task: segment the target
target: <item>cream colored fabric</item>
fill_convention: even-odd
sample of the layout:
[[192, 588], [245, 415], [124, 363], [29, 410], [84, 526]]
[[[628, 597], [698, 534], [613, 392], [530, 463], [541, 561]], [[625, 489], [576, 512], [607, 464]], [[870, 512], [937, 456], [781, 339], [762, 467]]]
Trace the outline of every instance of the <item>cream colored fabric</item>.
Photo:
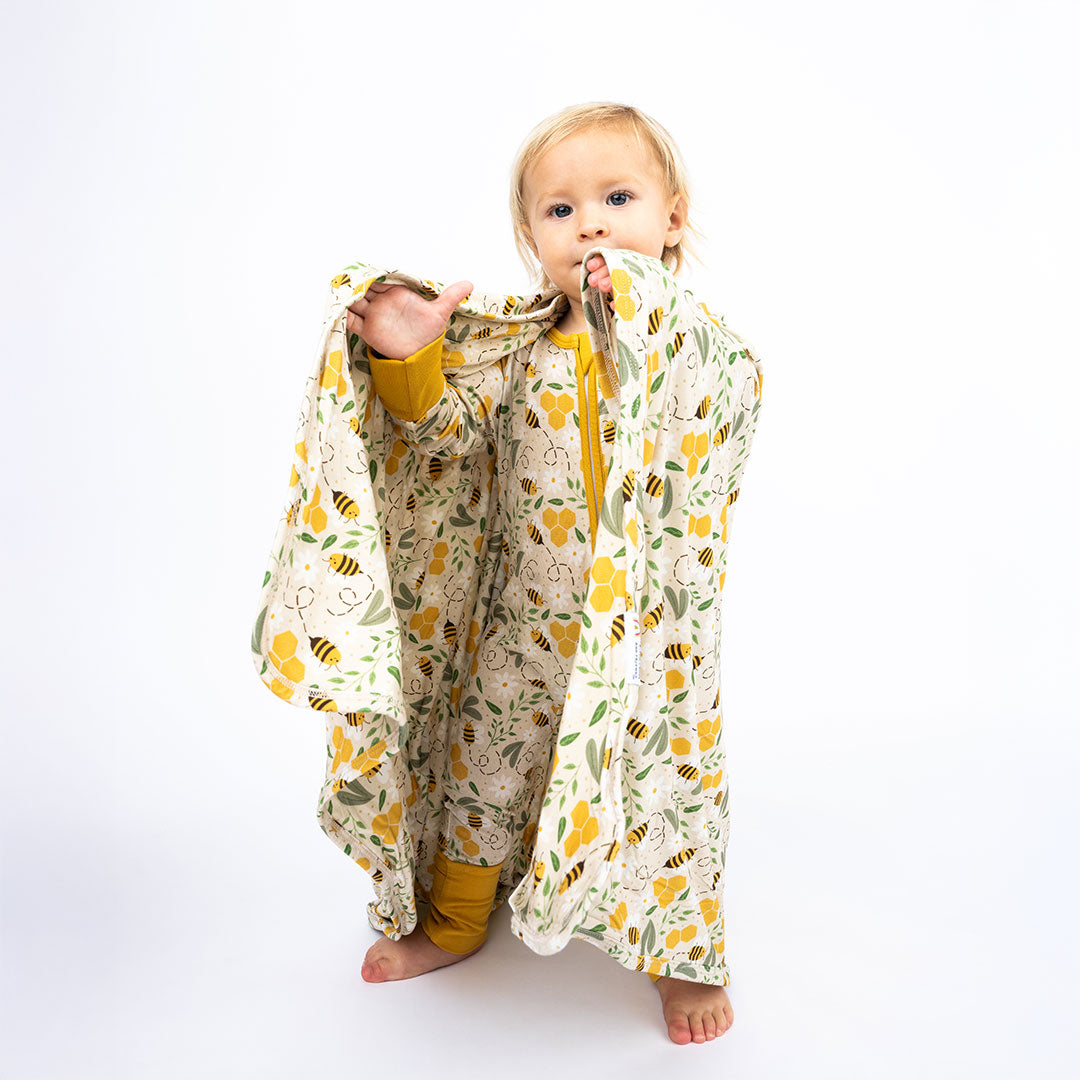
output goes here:
[[[520, 806], [502, 821], [510, 840], [495, 903], [510, 899], [513, 932], [539, 954], [553, 954], [573, 938], [590, 941], [628, 968], [721, 985], [731, 981], [724, 954], [722, 893], [729, 821], [719, 684], [720, 608], [732, 514], [758, 416], [763, 368], [747, 344], [677, 284], [659, 260], [621, 249], [595, 248], [608, 259], [617, 311], [581, 276], [591, 344], [611, 396], [595, 400], [603, 457], [595, 549], [589, 552], [577, 640], [550, 763], [538, 759], [525, 770]], [[329, 837], [372, 876], [377, 896], [367, 909], [370, 924], [395, 939], [416, 926], [415, 888], [428, 891], [444, 822], [445, 777], [483, 765], [466, 733], [469, 716], [484, 704], [462, 696], [489, 633], [530, 632], [544, 610], [511, 605], [503, 588], [517, 553], [551, 540], [559, 517], [502, 515], [498, 497], [532, 478], [511, 435], [518, 403], [511, 387], [544, 377], [516, 359], [567, 310], [557, 290], [531, 297], [476, 294], [459, 305], [446, 332], [442, 361], [448, 389], [424, 418], [399, 426], [374, 394], [363, 341], [345, 341], [344, 310], [374, 280], [396, 281], [432, 296], [443, 287], [406, 273], [357, 263], [336, 277], [298, 428], [288, 502], [273, 544], [252, 641], [253, 659], [264, 683], [283, 700], [324, 713], [328, 770], [318, 804], [319, 821]], [[529, 432], [550, 431], [552, 411], [527, 420]], [[552, 463], [573, 477], [576, 464], [554, 451]], [[417, 452], [424, 439], [438, 440], [439, 454]], [[497, 767], [521, 768], [501, 753]]]

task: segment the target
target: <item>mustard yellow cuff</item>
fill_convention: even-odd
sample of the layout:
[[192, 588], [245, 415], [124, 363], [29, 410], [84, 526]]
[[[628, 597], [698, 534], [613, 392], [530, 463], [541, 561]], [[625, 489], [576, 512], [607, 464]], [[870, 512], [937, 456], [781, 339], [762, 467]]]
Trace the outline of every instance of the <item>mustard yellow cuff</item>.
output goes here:
[[438, 338], [405, 359], [394, 359], [381, 356], [368, 346], [368, 358], [374, 389], [389, 412], [399, 419], [408, 422], [420, 419], [442, 398], [446, 384], [441, 365], [445, 330]]
[[430, 908], [421, 924], [429, 939], [446, 951], [461, 954], [471, 951], [486, 940], [488, 923], [497, 890], [503, 862], [490, 867], [452, 861], [440, 850], [436, 850], [434, 862]]

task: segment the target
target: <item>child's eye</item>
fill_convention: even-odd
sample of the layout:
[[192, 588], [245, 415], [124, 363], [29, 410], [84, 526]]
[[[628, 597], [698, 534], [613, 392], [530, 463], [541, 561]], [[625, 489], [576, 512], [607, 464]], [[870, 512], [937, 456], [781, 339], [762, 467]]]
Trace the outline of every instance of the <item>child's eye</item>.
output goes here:
[[[548, 216], [554, 216], [559, 219], [563, 219], [568, 215], [562, 215], [555, 212], [564, 207], [570, 209], [566, 204], [555, 204], [548, 211]], [[617, 191], [608, 196], [610, 200], [619, 196], [623, 196], [628, 200], [633, 198], [632, 194], [627, 191]], [[627, 202], [618, 202], [613, 205], [620, 207], [627, 205]]]

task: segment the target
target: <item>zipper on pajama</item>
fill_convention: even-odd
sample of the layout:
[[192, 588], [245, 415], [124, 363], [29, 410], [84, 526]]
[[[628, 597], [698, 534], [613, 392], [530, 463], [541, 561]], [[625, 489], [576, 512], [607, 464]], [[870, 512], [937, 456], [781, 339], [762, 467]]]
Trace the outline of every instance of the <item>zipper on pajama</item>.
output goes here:
[[592, 545], [594, 551], [599, 519], [599, 502], [602, 497], [606, 481], [599, 431], [597, 360], [602, 354], [592, 353], [587, 332], [565, 334], [553, 328], [549, 331], [549, 337], [562, 348], [575, 351], [579, 409], [579, 433]]
[[586, 484], [589, 497], [590, 529], [594, 550], [598, 526], [599, 504], [605, 485], [603, 458], [599, 437], [598, 394], [596, 371], [596, 353], [585, 358], [583, 351], [589, 349], [587, 335], [582, 335], [575, 343], [578, 360], [579, 382], [579, 394], [583, 407], [584, 422], [580, 429], [580, 436], [583, 446], [583, 460], [587, 468]]

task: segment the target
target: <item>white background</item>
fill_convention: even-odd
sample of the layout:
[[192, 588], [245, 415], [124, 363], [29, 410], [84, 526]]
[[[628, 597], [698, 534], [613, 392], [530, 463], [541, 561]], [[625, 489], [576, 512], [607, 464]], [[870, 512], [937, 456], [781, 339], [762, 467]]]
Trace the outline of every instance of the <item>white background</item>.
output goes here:
[[[3, 458], [3, 1077], [547, 1076], [814, 1077], [1059, 1077], [1077, 1074], [1077, 602], [1078, 16], [1075, 4], [1001, 2], [616, 4], [113, 3], [6, 4], [1, 18]], [[629, 101], [664, 123], [684, 151], [706, 250], [681, 280], [758, 349], [765, 367], [762, 413], [729, 550], [722, 679], [733, 810], [725, 909], [734, 1027], [713, 1043], [669, 1043], [653, 985], [583, 941], [542, 959], [513, 937], [502, 906], [484, 951], [450, 968], [391, 985], [362, 982], [371, 881], [317, 829], [314, 806], [324, 767], [323, 723], [268, 694], [253, 669], [248, 645], [330, 277], [354, 258], [497, 292], [526, 291], [507, 211], [509, 162], [532, 125], [568, 103]]]

